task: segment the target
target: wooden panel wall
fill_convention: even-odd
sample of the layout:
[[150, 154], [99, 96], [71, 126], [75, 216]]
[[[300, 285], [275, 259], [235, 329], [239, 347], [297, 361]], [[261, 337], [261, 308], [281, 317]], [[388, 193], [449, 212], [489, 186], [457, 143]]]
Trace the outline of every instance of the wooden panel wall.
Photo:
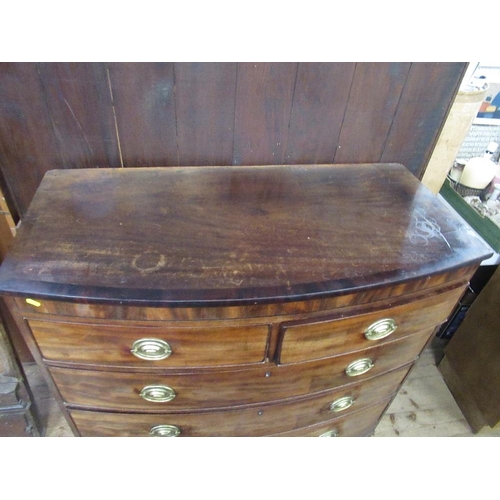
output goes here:
[[245, 164], [401, 162], [418, 177], [422, 175], [466, 68], [467, 63], [227, 63], [0, 63], [0, 184], [12, 210], [22, 218], [45, 172], [54, 168], [167, 166], [178, 165], [241, 165]]

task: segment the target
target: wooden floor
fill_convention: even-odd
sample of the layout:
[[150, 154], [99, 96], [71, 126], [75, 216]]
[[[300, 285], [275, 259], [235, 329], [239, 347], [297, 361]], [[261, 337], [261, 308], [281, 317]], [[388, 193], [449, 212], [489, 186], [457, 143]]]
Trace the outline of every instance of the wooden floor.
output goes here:
[[479, 433], [474, 434], [471, 429], [446, 385], [437, 366], [441, 360], [446, 341], [435, 338], [423, 353], [376, 429], [374, 436], [379, 437], [399, 436], [404, 437], [478, 437], [493, 436], [500, 437], [500, 428], [483, 428]]
[[[469, 437], [500, 436], [500, 428], [484, 429], [476, 435], [473, 433], [448, 389], [436, 365], [441, 359], [444, 342], [436, 337], [422, 355], [375, 431], [374, 437], [452, 437], [457, 436]], [[40, 376], [36, 365], [29, 365], [25, 367], [27, 377], [34, 391], [38, 406], [47, 424], [46, 437], [52, 437], [73, 436], [55, 401], [51, 396], [47, 387]]]

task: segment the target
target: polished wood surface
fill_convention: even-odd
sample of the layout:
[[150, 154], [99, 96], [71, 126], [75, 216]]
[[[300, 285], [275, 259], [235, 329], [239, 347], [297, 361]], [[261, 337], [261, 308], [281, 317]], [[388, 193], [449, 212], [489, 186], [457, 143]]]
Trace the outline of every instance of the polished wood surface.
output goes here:
[[401, 164], [375, 165], [296, 166], [248, 167], [54, 170], [46, 175], [20, 230], [10, 254], [0, 269], [0, 291], [64, 299], [147, 305], [221, 305], [262, 303], [328, 296], [416, 279], [479, 262], [490, 254], [488, 248], [453, 211], [427, 190]]
[[380, 417], [389, 404], [389, 400], [385, 400], [358, 412], [354, 415], [342, 417], [327, 422], [273, 435], [276, 437], [319, 437], [328, 432], [335, 432], [336, 436], [324, 436], [327, 437], [363, 437], [370, 436], [375, 429]]
[[[342, 319], [336, 319], [329, 321], [324, 318], [318, 318], [315, 322], [307, 321], [295, 325], [287, 323], [281, 325], [283, 332], [280, 343], [279, 362], [283, 364], [331, 356], [340, 354], [346, 350], [358, 350], [401, 338], [429, 327], [434, 327], [445, 321], [448, 315], [463, 293], [465, 288], [461, 287], [441, 296], [429, 298], [386, 309], [378, 308], [376, 312], [365, 314], [361, 310], [354, 316], [347, 318], [342, 314]], [[395, 321], [396, 330], [388, 336], [378, 340], [369, 340], [365, 337], [365, 333], [372, 324], [384, 319], [391, 319]]]
[[[151, 428], [157, 425], [176, 425], [180, 430], [179, 437], [202, 437], [206, 436], [217, 437], [244, 437], [269, 435], [269, 426], [265, 425], [266, 418], [262, 418], [262, 424], [258, 419], [267, 411], [256, 408], [244, 412], [218, 413], [206, 414], [154, 415], [94, 412], [79, 410], [71, 410], [70, 414], [76, 423], [82, 436], [113, 437], [149, 437]], [[341, 416], [321, 424], [283, 433], [276, 433], [277, 436], [318, 436], [322, 433], [333, 428], [338, 430], [340, 436], [352, 436], [367, 435], [373, 431], [377, 418], [388, 404], [386, 400], [357, 413], [354, 419], [351, 415]], [[270, 429], [278, 429], [283, 428], [278, 416], [272, 421]]]
[[[361, 382], [413, 362], [428, 340], [433, 330], [419, 333], [395, 342], [318, 361], [281, 366], [270, 363], [260, 367], [237, 370], [189, 370], [184, 373], [178, 371], [154, 370], [153, 365], [149, 371], [103, 371], [110, 367], [95, 365], [71, 365], [54, 362], [46, 362], [57, 384], [70, 402], [90, 406], [111, 407], [132, 405], [136, 404], [144, 408], [144, 403], [137, 400], [137, 394], [147, 385], [166, 385], [180, 395], [172, 401], [171, 408], [196, 408], [231, 407], [303, 396]], [[345, 370], [351, 362], [368, 357], [372, 360], [374, 367], [365, 374], [352, 377], [346, 375]]]
[[371, 62], [205, 63], [171, 62], [157, 63], [13, 62], [0, 64], [0, 185], [6, 187], [11, 209], [23, 218], [44, 173], [50, 169], [188, 165], [229, 165], [294, 163], [401, 162], [418, 178], [422, 175], [467, 66], [464, 62]]
[[[17, 327], [52, 388], [70, 425], [77, 435], [148, 435], [152, 425], [177, 425], [185, 436], [299, 435], [316, 436], [333, 429], [342, 436], [370, 434], [404, 378], [440, 323], [445, 321], [475, 269], [491, 252], [477, 236], [400, 164], [362, 165], [327, 165], [105, 169], [54, 170], [45, 177], [24, 220], [15, 245], [0, 270], [0, 288]], [[142, 361], [132, 351], [137, 341], [168, 343], [169, 357]], [[383, 318], [394, 318], [398, 327], [392, 336], [374, 341], [365, 340], [364, 329]], [[352, 396], [357, 402], [340, 417], [326, 410], [333, 397]], [[176, 396], [163, 403], [146, 401], [144, 390]]]
[[[65, 403], [73, 408], [82, 407], [104, 410], [137, 411], [152, 413], [176, 413], [195, 410], [201, 412], [216, 408], [225, 408], [235, 412], [240, 403], [251, 404], [253, 412], [257, 406], [266, 416], [261, 419], [263, 425], [269, 425], [275, 420], [282, 421], [279, 425], [287, 429], [291, 425], [300, 427], [348, 413], [386, 398], [394, 392], [408, 372], [409, 365], [378, 377], [374, 377], [332, 390], [324, 391], [312, 398], [310, 394], [299, 394], [298, 398], [294, 396], [293, 386], [289, 392], [284, 383], [280, 393], [276, 392], [278, 399], [272, 399], [266, 394], [262, 397], [252, 389], [254, 400], [250, 400], [245, 394], [254, 381], [246, 380], [246, 373], [231, 373], [233, 377], [240, 381], [230, 395], [224, 382], [219, 385], [221, 379], [217, 373], [202, 377], [170, 377], [166, 375], [147, 374], [113, 373], [52, 367], [50, 371], [64, 399]], [[166, 402], [152, 402], [143, 399], [140, 395], [143, 388], [151, 385], [165, 385], [172, 388], [176, 394], [173, 400]], [[353, 398], [355, 403], [349, 408], [339, 413], [331, 412], [329, 405], [334, 401], [347, 396]], [[277, 374], [282, 383], [287, 373]], [[288, 415], [295, 421], [285, 421]], [[283, 394], [292, 396], [283, 398]]]
[[[424, 437], [500, 437], [500, 428], [491, 429], [485, 426], [477, 435], [473, 433], [461, 411], [447, 387], [436, 365], [442, 358], [445, 341], [434, 336], [432, 341], [425, 349], [404, 381], [373, 433], [373, 438]], [[75, 435], [65, 421], [62, 411], [42, 379], [39, 368], [33, 364], [29, 364], [27, 372], [28, 379], [31, 386], [36, 388], [35, 396], [40, 400], [44, 418], [47, 422], [46, 437], [71, 437]]]
[[[174, 368], [248, 364], [259, 364], [265, 361], [270, 330], [268, 325], [223, 326], [215, 327], [205, 326], [189, 327], [182, 325], [163, 327], [159, 326], [141, 327], [129, 324], [115, 325], [104, 325], [38, 321], [30, 320], [29, 325], [45, 359], [78, 363], [100, 363], [141, 367], [167, 367]], [[134, 342], [149, 338], [160, 339], [168, 343], [172, 351], [169, 357], [163, 360], [149, 361], [134, 356], [131, 351]]]
[[340, 308], [344, 309], [346, 314], [355, 313], [359, 305], [371, 304], [375, 307], [390, 307], [393, 300], [406, 296], [405, 300], [420, 300], [427, 295], [443, 294], [446, 290], [466, 285], [467, 281], [477, 268], [477, 264], [447, 272], [412, 280], [394, 285], [375, 288], [330, 297], [286, 302], [220, 307], [215, 306], [163, 308], [155, 307], [138, 307], [126, 305], [110, 305], [82, 303], [38, 299], [36, 306], [28, 302], [26, 298], [18, 297], [8, 297], [13, 302], [12, 307], [28, 318], [40, 319], [52, 316], [58, 321], [62, 315], [95, 320], [103, 320], [107, 319], [139, 322], [160, 321], [181, 321], [192, 322], [200, 321], [241, 320], [247, 318], [273, 318], [289, 315], [312, 318]]

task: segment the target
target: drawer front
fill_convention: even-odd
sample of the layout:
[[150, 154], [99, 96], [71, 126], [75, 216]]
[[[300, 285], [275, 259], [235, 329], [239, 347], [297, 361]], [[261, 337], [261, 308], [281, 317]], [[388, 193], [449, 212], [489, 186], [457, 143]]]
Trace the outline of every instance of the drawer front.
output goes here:
[[132, 325], [122, 326], [32, 320], [28, 322], [44, 358], [48, 360], [87, 364], [94, 364], [151, 367], [167, 367], [176, 368], [194, 366], [215, 366], [264, 363], [269, 335], [269, 325], [251, 325], [243, 327], [142, 327]]
[[293, 363], [333, 356], [350, 351], [361, 350], [376, 344], [380, 344], [410, 335], [423, 329], [436, 326], [445, 321], [462, 294], [464, 289], [460, 287], [447, 293], [406, 304], [380, 310], [347, 318], [331, 320], [318, 319], [313, 322], [303, 322], [299, 324], [282, 324], [280, 341], [279, 360], [280, 364]]
[[[358, 383], [411, 363], [421, 351], [433, 331], [426, 331], [411, 337], [360, 352], [314, 362], [280, 366], [269, 365], [255, 369], [177, 374], [140, 373], [120, 374], [113, 372], [97, 372], [54, 367], [49, 368], [63, 397], [68, 404], [113, 409], [131, 409], [130, 404], [145, 405], [138, 396], [144, 387], [151, 385], [163, 385], [175, 391], [175, 398], [167, 403], [169, 409], [229, 408], [238, 405], [257, 404], [313, 394]], [[346, 374], [346, 368], [356, 362], [368, 358], [374, 366], [366, 373], [352, 377]], [[138, 409], [153, 409], [151, 405], [134, 407]]]
[[372, 435], [382, 415], [390, 402], [389, 399], [372, 406], [351, 414], [323, 423], [272, 435], [271, 437], [362, 437]]
[[[57, 368], [51, 368], [50, 371], [66, 404], [105, 410], [175, 412], [234, 406], [249, 401], [245, 395], [253, 390], [247, 383], [247, 372], [224, 374], [232, 379], [232, 386], [224, 380], [219, 380], [220, 374], [202, 378], [196, 375], [180, 377], [160, 377], [150, 374], [109, 373]], [[408, 366], [381, 376], [334, 391], [310, 401], [296, 403], [276, 404], [265, 412], [270, 420], [265, 417], [258, 419], [270, 424], [276, 419], [288, 417], [298, 420], [305, 418], [324, 420], [330, 414], [329, 405], [336, 402], [335, 409], [332, 414], [344, 413], [375, 402], [388, 396], [395, 391], [408, 371]], [[273, 380], [282, 385], [282, 391], [286, 392], [286, 374], [281, 376], [281, 382], [276, 375]], [[258, 402], [259, 392], [254, 390], [252, 402]], [[271, 401], [272, 393], [263, 397], [263, 401]], [[260, 378], [266, 378], [264, 373]]]
[[281, 437], [304, 436], [319, 436], [325, 432], [334, 431], [340, 436], [363, 436], [372, 434], [383, 412], [389, 403], [389, 399], [362, 410], [315, 425], [300, 428], [281, 432], [277, 429], [285, 429], [288, 423], [274, 422], [275, 427], [270, 430], [264, 423], [259, 424], [261, 410], [257, 408], [246, 412], [207, 413], [202, 415], [163, 415], [112, 413], [77, 410], [70, 410], [70, 414], [81, 435], [85, 437], [138, 437], [157, 436], [162, 433], [169, 437], [244, 437], [273, 435]]
[[[176, 429], [163, 429], [169, 431], [178, 432], [180, 437], [199, 437], [203, 436], [224, 437], [263, 436], [298, 429], [299, 435], [303, 428], [319, 423], [320, 427], [331, 428], [333, 419], [337, 429], [344, 431], [345, 424], [336, 423], [350, 418], [355, 421], [364, 413], [360, 405], [357, 411], [340, 414], [332, 413], [328, 407], [337, 397], [336, 393], [319, 398], [311, 399], [305, 402], [273, 405], [265, 405], [243, 410], [189, 414], [133, 414], [78, 410], [70, 410], [70, 414], [82, 436], [150, 436], [159, 431], [157, 426], [171, 426]], [[368, 407], [370, 418], [362, 416], [359, 420], [363, 428], [370, 419], [370, 427], [388, 403], [387, 390], [378, 390], [377, 395], [382, 393], [386, 396], [382, 405], [376, 400], [377, 411], [373, 411], [372, 406]], [[365, 399], [373, 404], [372, 399]], [[396, 375], [401, 376], [399, 372], [392, 377]]]

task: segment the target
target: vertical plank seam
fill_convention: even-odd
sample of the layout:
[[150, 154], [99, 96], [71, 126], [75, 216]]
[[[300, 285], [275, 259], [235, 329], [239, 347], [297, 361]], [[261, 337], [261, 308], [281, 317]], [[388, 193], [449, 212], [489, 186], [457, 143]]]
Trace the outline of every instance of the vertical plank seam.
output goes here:
[[235, 139], [236, 125], [237, 103], [237, 94], [238, 84], [239, 66], [239, 62], [236, 62], [236, 67], [235, 88], [234, 103], [233, 126], [233, 130], [232, 153], [232, 165], [235, 165]]
[[410, 65], [408, 69], [403, 87], [396, 106], [392, 117], [390, 126], [382, 147], [381, 150], [381, 154], [379, 158], [379, 162], [381, 162], [385, 155], [385, 151], [394, 125], [395, 119], [398, 113], [400, 104], [401, 104], [402, 98], [405, 92], [406, 87], [408, 83], [410, 73], [414, 63], [410, 63]]
[[172, 63], [173, 84], [174, 106], [174, 118], [175, 124], [176, 144], [177, 166], [181, 165], [180, 164], [180, 156], [179, 139], [178, 126], [177, 103], [177, 92], [176, 77], [176, 73], [175, 69], [176, 63]]
[[338, 151], [340, 148], [340, 140], [342, 133], [342, 131], [347, 113], [351, 96], [352, 89], [358, 65], [357, 61], [353, 68], [351, 81], [350, 83], [348, 95], [346, 101], [340, 127], [339, 128], [338, 136], [337, 137], [335, 151], [331, 163], [335, 163], [335, 159], [336, 159]]
[[106, 69], [108, 84], [109, 91], [110, 93], [111, 103], [114, 121], [118, 150], [121, 168], [124, 168], [124, 164], [120, 139], [116, 113], [114, 98], [113, 94], [110, 74], [109, 67], [109, 63], [105, 64]]
[[286, 132], [285, 146], [283, 149], [283, 155], [281, 159], [281, 164], [285, 164], [285, 159], [287, 156], [289, 141], [290, 130], [293, 113], [294, 104], [295, 98], [296, 86], [298, 78], [299, 67], [300, 63], [296, 62], [296, 67], [294, 83], [292, 95], [292, 99], [289, 116], [288, 125]]

